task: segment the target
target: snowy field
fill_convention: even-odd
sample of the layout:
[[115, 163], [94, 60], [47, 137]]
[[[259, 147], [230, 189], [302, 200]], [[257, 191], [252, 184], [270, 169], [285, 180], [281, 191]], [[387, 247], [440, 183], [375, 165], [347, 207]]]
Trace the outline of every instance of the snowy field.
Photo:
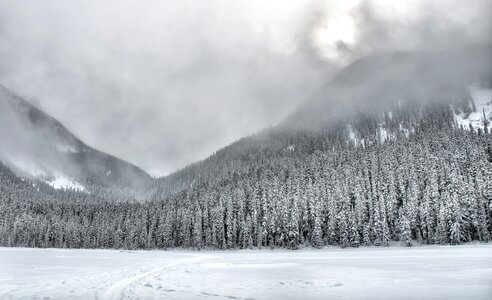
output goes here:
[[139, 251], [0, 248], [0, 299], [469, 299], [492, 299], [492, 245], [468, 245], [464, 246], [437, 246], [406, 248], [375, 248], [306, 250], [292, 251], [282, 250], [200, 251]]

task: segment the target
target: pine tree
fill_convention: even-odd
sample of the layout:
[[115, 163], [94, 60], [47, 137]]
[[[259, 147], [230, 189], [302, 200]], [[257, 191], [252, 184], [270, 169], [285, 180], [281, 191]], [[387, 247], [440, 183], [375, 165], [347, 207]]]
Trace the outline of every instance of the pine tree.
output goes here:
[[321, 205], [319, 202], [315, 207], [315, 215], [314, 228], [312, 236], [313, 236], [312, 241], [313, 246], [317, 248], [321, 248], [323, 245], [323, 241], [322, 222], [322, 218]]
[[402, 220], [401, 221], [401, 232], [400, 241], [402, 245], [408, 247], [412, 246], [411, 229], [411, 227], [410, 222], [406, 216], [403, 216]]

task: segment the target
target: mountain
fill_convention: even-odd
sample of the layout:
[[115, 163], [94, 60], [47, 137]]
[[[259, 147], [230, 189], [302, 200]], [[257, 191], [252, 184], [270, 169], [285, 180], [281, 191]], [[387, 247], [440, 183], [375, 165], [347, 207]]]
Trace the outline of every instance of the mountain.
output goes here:
[[314, 125], [319, 127], [321, 123], [331, 122], [335, 119], [346, 119], [351, 118], [358, 114], [377, 114], [390, 110], [395, 106], [440, 104], [438, 103], [451, 104], [461, 112], [470, 112], [471, 104], [470, 86], [478, 86], [488, 88], [492, 88], [492, 45], [482, 45], [459, 49], [455, 49], [444, 52], [391, 52], [374, 54], [360, 58], [339, 72], [320, 90], [298, 108], [284, 123], [294, 126]]
[[492, 184], [492, 137], [489, 125], [492, 119], [491, 53], [479, 47], [470, 56], [461, 51], [446, 53], [385, 53], [362, 58], [343, 70], [322, 89], [304, 103], [281, 124], [240, 140], [218, 151], [205, 160], [189, 166], [160, 180], [160, 188], [154, 198], [162, 201], [164, 217], [159, 219], [173, 229], [166, 232], [161, 245], [192, 247], [202, 246], [224, 248], [263, 246], [296, 248], [300, 245], [385, 245], [393, 239], [409, 246], [414, 240], [423, 243], [456, 243], [473, 240], [489, 240], [491, 230]]
[[115, 157], [92, 148], [87, 145], [75, 136], [57, 120], [53, 118], [4, 87], [0, 85], [0, 140], [4, 141], [0, 150], [0, 160], [18, 175], [28, 179], [41, 181], [57, 189], [72, 189], [84, 192], [95, 192], [99, 190], [114, 191], [122, 194], [146, 188], [152, 183], [153, 179], [141, 169], [129, 163]]
[[[118, 203], [93, 199], [66, 201], [65, 195], [45, 200], [19, 197], [0, 201], [0, 243], [8, 246], [108, 248], [219, 248], [283, 247], [293, 249], [304, 246], [338, 245], [343, 247], [367, 245], [387, 246], [394, 240], [408, 247], [414, 244], [458, 244], [471, 241], [489, 241], [492, 235], [492, 132], [489, 125], [492, 120], [491, 54], [483, 46], [443, 53], [383, 53], [362, 58], [344, 69], [280, 124], [244, 138], [218, 151], [206, 159], [153, 182], [147, 202], [122, 201]], [[16, 204], [15, 212], [8, 208]]]
[[[469, 129], [470, 125], [475, 129], [484, 130], [492, 121], [492, 45], [480, 45], [442, 53], [424, 52], [390, 52], [371, 55], [360, 58], [340, 71], [323, 88], [312, 95], [279, 125], [244, 138], [218, 151], [208, 158], [184, 168], [159, 180], [160, 184], [157, 198], [195, 187], [203, 182], [214, 183], [229, 179], [238, 174], [231, 174], [230, 169], [242, 169], [246, 172], [250, 170], [249, 163], [253, 161], [268, 160], [272, 157], [290, 156], [294, 153], [303, 153], [307, 146], [309, 154], [317, 150], [325, 152], [326, 135], [336, 135], [337, 142], [367, 146], [380, 143], [387, 139], [396, 139], [415, 131], [427, 121], [427, 126], [437, 126], [438, 132], [442, 126]], [[298, 138], [302, 138], [302, 144], [296, 145]]]

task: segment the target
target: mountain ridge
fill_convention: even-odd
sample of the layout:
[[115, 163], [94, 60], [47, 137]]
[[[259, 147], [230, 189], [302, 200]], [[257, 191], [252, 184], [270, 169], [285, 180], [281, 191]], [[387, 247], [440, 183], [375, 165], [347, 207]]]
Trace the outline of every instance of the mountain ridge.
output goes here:
[[[381, 69], [381, 76], [373, 76], [366, 82], [325, 89], [306, 102], [307, 110], [292, 114], [286, 122], [241, 139], [217, 151], [211, 156], [170, 175], [152, 182], [142, 202], [115, 197], [49, 189], [13, 178], [10, 171], [0, 172], [0, 181], [14, 186], [0, 186], [9, 192], [0, 194], [0, 245], [12, 246], [87, 248], [164, 249], [175, 247], [199, 249], [275, 248], [322, 247], [329, 244], [343, 247], [374, 246], [387, 246], [394, 240], [407, 247], [416, 244], [458, 244], [471, 241], [489, 242], [492, 233], [492, 134], [488, 122], [492, 116], [492, 89], [481, 85], [475, 90], [468, 88], [477, 78], [462, 73], [464, 80], [446, 82], [448, 76], [434, 78], [419, 67], [416, 73], [395, 74], [390, 66], [389, 70]], [[337, 109], [335, 100], [349, 100]], [[481, 119], [479, 108], [487, 111]]]
[[62, 123], [20, 97], [3, 86], [0, 86], [0, 104], [3, 113], [2, 119], [4, 130], [0, 132], [3, 139], [8, 141], [0, 152], [0, 158], [19, 174], [35, 179], [41, 179], [56, 188], [71, 188], [82, 190], [102, 187], [106, 189], [121, 188], [137, 189], [144, 185], [150, 184], [153, 180], [147, 173], [136, 166], [111, 155], [92, 148], [73, 135]]

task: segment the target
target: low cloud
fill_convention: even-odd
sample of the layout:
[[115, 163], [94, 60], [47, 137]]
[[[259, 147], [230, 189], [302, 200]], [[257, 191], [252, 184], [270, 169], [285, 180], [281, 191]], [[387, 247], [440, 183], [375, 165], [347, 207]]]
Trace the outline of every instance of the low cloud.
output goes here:
[[[490, 6], [487, 1], [478, 0], [472, 4], [453, 1], [408, 1], [396, 6], [389, 1], [245, 1], [129, 1], [19, 1], [8, 0], [0, 2], [0, 82], [24, 97], [38, 99], [43, 109], [57, 118], [89, 145], [118, 156], [140, 166], [154, 175], [163, 175], [203, 158], [238, 138], [279, 122], [324, 85], [339, 69], [363, 55], [382, 51], [448, 48], [458, 44], [490, 43]], [[397, 13], [390, 13], [392, 5]], [[327, 39], [326, 34], [336, 35]]]

